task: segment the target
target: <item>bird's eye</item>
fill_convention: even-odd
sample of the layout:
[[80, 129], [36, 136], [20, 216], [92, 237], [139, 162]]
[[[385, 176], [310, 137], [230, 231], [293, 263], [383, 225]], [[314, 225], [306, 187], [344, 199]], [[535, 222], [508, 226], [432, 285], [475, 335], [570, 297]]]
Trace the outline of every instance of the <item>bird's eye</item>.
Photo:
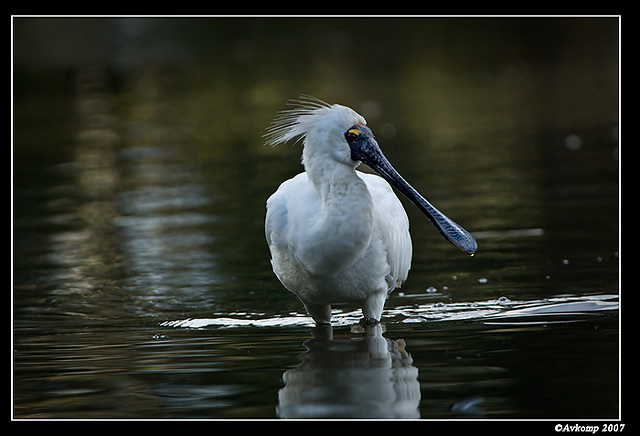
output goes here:
[[350, 129], [345, 133], [345, 137], [348, 143], [350, 143], [356, 140], [360, 134], [361, 133], [359, 130], [355, 129]]

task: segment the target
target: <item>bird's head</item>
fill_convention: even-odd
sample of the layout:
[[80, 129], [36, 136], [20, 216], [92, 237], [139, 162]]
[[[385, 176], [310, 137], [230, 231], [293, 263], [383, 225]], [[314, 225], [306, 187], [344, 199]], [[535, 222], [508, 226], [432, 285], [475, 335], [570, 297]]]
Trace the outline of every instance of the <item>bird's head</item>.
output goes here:
[[296, 100], [294, 108], [280, 113], [265, 135], [268, 145], [275, 145], [296, 138], [304, 138], [305, 151], [303, 159], [317, 158], [328, 159], [354, 167], [363, 162], [401, 192], [419, 208], [430, 220], [441, 234], [451, 243], [469, 255], [473, 255], [477, 247], [476, 241], [467, 231], [440, 212], [415, 190], [410, 184], [406, 182], [387, 160], [363, 117], [348, 107], [335, 104], [331, 105], [311, 97], [303, 96], [300, 100]]
[[354, 166], [360, 163], [358, 159], [352, 159], [351, 148], [345, 138], [345, 134], [353, 125], [366, 126], [366, 120], [351, 108], [337, 104], [331, 105], [309, 96], [303, 96], [298, 100], [291, 101], [294, 108], [280, 112], [269, 128], [265, 136], [267, 145], [273, 146], [294, 139], [304, 141], [305, 151], [305, 156], [322, 155], [324, 159], [329, 158], [339, 162]]

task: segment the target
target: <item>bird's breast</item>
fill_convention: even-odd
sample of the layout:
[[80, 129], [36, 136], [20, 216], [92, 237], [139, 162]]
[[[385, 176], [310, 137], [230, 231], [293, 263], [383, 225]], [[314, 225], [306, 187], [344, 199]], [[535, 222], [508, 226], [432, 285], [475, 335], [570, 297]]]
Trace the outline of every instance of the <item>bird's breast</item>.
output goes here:
[[308, 176], [304, 173], [283, 184], [267, 203], [266, 233], [274, 260], [278, 256], [286, 257], [288, 262], [295, 261], [310, 274], [330, 276], [352, 266], [363, 254], [371, 242], [373, 226], [373, 202], [364, 182], [355, 176], [347, 183], [324, 186], [321, 191], [311, 183]]

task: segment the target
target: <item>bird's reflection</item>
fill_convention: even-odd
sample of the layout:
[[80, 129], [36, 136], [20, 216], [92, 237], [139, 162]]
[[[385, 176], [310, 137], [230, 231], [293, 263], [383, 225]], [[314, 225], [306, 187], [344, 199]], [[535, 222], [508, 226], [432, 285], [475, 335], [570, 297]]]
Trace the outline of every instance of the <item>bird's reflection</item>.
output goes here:
[[313, 338], [305, 342], [306, 351], [300, 357], [302, 364], [296, 368], [287, 371], [282, 375], [286, 386], [279, 391], [278, 417], [285, 418], [401, 418], [407, 419], [419, 418], [420, 388], [418, 380], [418, 369], [412, 365], [413, 361], [406, 349], [404, 341], [387, 339], [382, 334], [382, 326], [367, 328], [363, 338], [333, 339], [332, 326], [321, 326], [312, 330]]

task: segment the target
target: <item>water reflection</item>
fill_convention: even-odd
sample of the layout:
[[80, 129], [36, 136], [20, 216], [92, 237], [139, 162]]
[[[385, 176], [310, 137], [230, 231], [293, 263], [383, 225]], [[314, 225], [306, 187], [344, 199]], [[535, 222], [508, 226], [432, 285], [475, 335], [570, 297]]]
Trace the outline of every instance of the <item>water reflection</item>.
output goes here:
[[313, 338], [305, 342], [306, 352], [300, 356], [302, 363], [299, 367], [286, 371], [283, 376], [286, 386], [279, 391], [278, 416], [282, 418], [419, 418], [420, 390], [417, 371], [402, 339], [396, 340], [384, 338], [381, 325], [367, 329], [363, 338], [333, 339], [333, 329], [328, 325], [312, 329]]
[[[106, 83], [108, 76], [103, 68], [86, 68], [78, 71], [74, 79], [77, 96], [75, 107], [79, 128], [75, 134], [75, 146], [67, 162], [49, 162], [42, 173], [32, 175], [32, 179], [47, 186], [38, 186], [43, 192], [41, 204], [30, 204], [31, 210], [26, 219], [19, 215], [17, 221], [23, 226], [34, 229], [33, 243], [29, 250], [32, 254], [24, 259], [18, 253], [18, 263], [25, 269], [39, 264], [41, 268], [36, 272], [31, 270], [23, 282], [31, 287], [26, 289], [50, 288], [50, 292], [44, 300], [33, 299], [41, 303], [30, 309], [35, 312], [87, 316], [98, 304], [94, 295], [119, 291], [112, 286], [114, 278], [118, 277], [121, 258], [120, 245], [110, 221], [118, 214], [118, 207], [115, 197], [120, 181], [116, 155], [122, 139], [116, 130], [116, 120], [113, 114], [114, 106], [114, 97]], [[44, 174], [49, 173], [54, 181], [47, 179], [43, 184]]]
[[198, 181], [200, 175], [193, 166], [180, 162], [181, 155], [176, 148], [164, 146], [139, 146], [125, 149], [122, 154], [126, 176], [123, 184], [124, 188], [119, 196], [121, 215], [112, 220], [122, 236], [123, 254], [127, 261], [128, 276], [124, 286], [136, 292], [135, 299], [139, 299], [146, 306], [178, 309], [182, 306], [188, 306], [192, 310], [210, 307], [212, 302], [211, 286], [219, 283], [222, 279], [218, 271], [215, 254], [209, 248], [214, 242], [214, 238], [207, 230], [215, 221], [215, 217], [207, 212], [206, 208], [212, 201], [211, 194]]
[[210, 288], [224, 280], [215, 252], [210, 249], [216, 241], [211, 230], [217, 221], [211, 207], [215, 197], [211, 188], [207, 186], [197, 165], [187, 157], [184, 148], [170, 143], [171, 129], [159, 122], [154, 99], [158, 92], [140, 93], [130, 110], [133, 115], [117, 111], [109, 73], [103, 68], [84, 68], [75, 72], [74, 83], [77, 94], [74, 106], [79, 128], [74, 136], [73, 148], [66, 161], [49, 163], [37, 173], [28, 175], [43, 199], [40, 203], [26, 203], [17, 216], [18, 226], [31, 231], [35, 242], [18, 247], [18, 264], [27, 272], [19, 285], [26, 290], [39, 291], [41, 295], [22, 293], [18, 297], [32, 300], [30, 311], [83, 316], [86, 320], [135, 315], [147, 317], [156, 315], [158, 311], [209, 310], [217, 304]]

